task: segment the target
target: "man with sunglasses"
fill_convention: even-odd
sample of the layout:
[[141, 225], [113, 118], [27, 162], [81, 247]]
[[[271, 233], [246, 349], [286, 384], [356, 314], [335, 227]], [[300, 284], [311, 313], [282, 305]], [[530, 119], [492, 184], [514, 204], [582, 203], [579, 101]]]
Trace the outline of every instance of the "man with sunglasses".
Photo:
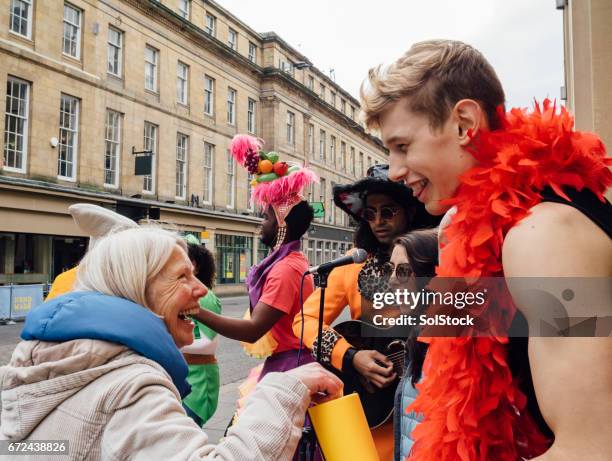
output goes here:
[[[375, 387], [382, 388], [388, 386], [396, 380], [392, 362], [379, 352], [372, 350], [356, 350], [330, 326], [348, 305], [352, 319], [362, 319], [370, 317], [374, 294], [388, 291], [388, 264], [394, 240], [399, 236], [411, 230], [437, 226], [438, 219], [430, 216], [403, 183], [390, 181], [388, 177], [388, 165], [376, 164], [368, 170], [366, 178], [349, 185], [338, 185], [333, 188], [334, 203], [358, 223], [354, 236], [354, 246], [368, 251], [368, 259], [362, 264], [355, 264], [338, 267], [330, 273], [326, 290], [322, 342], [322, 362], [328, 364], [341, 371], [353, 368]], [[293, 331], [299, 337], [303, 329], [303, 340], [305, 345], [315, 352], [317, 348], [317, 334], [321, 289], [317, 289], [304, 303], [304, 322], [299, 314], [294, 318]], [[393, 456], [393, 435], [392, 424], [388, 423], [372, 431], [381, 461], [391, 460]]]

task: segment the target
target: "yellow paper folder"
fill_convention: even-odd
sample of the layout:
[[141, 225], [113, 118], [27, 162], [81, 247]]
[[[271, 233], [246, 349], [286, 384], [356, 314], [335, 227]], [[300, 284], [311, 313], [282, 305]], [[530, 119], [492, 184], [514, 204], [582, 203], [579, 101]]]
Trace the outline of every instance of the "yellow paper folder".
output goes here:
[[326, 461], [380, 461], [358, 394], [352, 394], [312, 407], [308, 410], [318, 441]]

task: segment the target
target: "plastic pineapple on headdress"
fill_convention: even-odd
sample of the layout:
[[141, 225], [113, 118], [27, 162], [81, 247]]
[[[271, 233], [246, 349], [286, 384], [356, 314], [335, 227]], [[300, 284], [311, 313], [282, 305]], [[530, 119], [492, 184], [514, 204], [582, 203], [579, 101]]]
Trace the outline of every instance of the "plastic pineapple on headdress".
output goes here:
[[277, 236], [275, 249], [283, 243], [286, 232], [285, 218], [294, 206], [305, 199], [302, 191], [313, 182], [318, 182], [318, 177], [313, 171], [294, 162], [286, 162], [280, 160], [278, 153], [274, 152], [263, 152], [262, 147], [263, 142], [257, 138], [247, 135], [236, 135], [229, 146], [234, 159], [255, 177], [251, 182], [252, 187], [251, 202], [265, 208], [271, 206], [275, 213], [279, 230]]

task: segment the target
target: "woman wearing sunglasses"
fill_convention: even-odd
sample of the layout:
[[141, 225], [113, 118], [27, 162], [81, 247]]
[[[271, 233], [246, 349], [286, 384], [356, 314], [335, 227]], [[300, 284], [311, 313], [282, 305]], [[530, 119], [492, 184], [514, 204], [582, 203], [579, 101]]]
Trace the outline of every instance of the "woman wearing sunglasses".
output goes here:
[[[395, 239], [408, 231], [436, 226], [439, 220], [427, 214], [422, 204], [412, 197], [412, 192], [403, 183], [390, 181], [388, 177], [388, 165], [375, 165], [367, 171], [367, 177], [353, 184], [334, 186], [334, 203], [358, 223], [354, 236], [354, 246], [368, 251], [368, 259], [362, 264], [352, 264], [336, 268], [330, 273], [326, 291], [323, 323], [324, 327], [321, 346], [323, 362], [343, 372], [353, 368], [375, 387], [381, 388], [391, 385], [397, 379], [392, 362], [379, 352], [372, 350], [357, 350], [330, 326], [348, 306], [352, 320], [370, 318], [375, 293], [386, 292], [388, 288], [388, 276], [385, 265], [389, 260]], [[304, 321], [299, 313], [294, 319], [293, 330], [298, 337], [303, 333], [304, 344], [316, 352], [319, 312], [320, 292], [318, 288], [304, 303]], [[372, 430], [381, 461], [393, 460], [393, 428], [391, 422]]]
[[[427, 229], [414, 231], [399, 237], [395, 241], [390, 260], [385, 267], [385, 271], [389, 276], [389, 287], [391, 291], [406, 289], [416, 291], [422, 290], [435, 275], [435, 269], [438, 259], [438, 236], [437, 229]], [[418, 331], [415, 327], [406, 327], [415, 329], [409, 332], [406, 342], [406, 347], [404, 373], [397, 388], [395, 396], [394, 427], [395, 460], [401, 460], [406, 459], [413, 444], [411, 433], [420, 420], [414, 412], [408, 413], [402, 410], [408, 407], [417, 396], [416, 383], [420, 380], [427, 344], [417, 341]], [[424, 306], [411, 311], [413, 316], [418, 317], [424, 310]]]

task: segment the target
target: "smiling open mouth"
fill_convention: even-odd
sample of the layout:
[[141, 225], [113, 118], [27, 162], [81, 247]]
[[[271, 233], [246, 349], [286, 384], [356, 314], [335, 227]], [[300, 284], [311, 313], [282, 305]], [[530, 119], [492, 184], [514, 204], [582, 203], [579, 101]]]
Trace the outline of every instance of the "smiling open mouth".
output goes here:
[[178, 315], [178, 319], [189, 322], [190, 321], [188, 317], [189, 316], [197, 314], [200, 310], [198, 307], [194, 307], [196, 308], [192, 308], [181, 311]]

